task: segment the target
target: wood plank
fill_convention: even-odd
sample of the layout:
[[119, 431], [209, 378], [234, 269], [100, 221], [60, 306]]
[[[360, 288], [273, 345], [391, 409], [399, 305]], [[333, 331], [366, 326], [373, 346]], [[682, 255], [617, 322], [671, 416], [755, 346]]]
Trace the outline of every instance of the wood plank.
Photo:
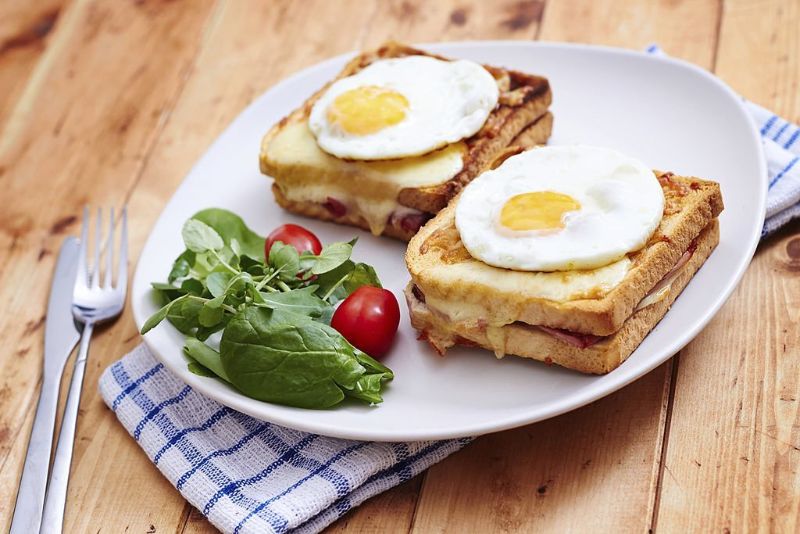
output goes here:
[[48, 45], [52, 33], [66, 4], [66, 0], [47, 0], [39, 2], [6, 2], [0, 4], [0, 132], [2, 132], [7, 118]]
[[[800, 223], [796, 223], [761, 244], [743, 281], [715, 321], [682, 353], [676, 383], [672, 423], [665, 458], [665, 472], [657, 521], [659, 529], [669, 532], [687, 530], [701, 523], [706, 531], [749, 532], [800, 532], [800, 276]], [[735, 0], [725, 3], [717, 61], [717, 73], [745, 96], [797, 122], [800, 117], [800, 38], [795, 31], [800, 24], [800, 2]]]
[[649, 511], [658, 476], [657, 469], [668, 396], [671, 364], [667, 363], [627, 388], [580, 410], [537, 424], [480, 438], [474, 444], [432, 468], [428, 473], [415, 517], [413, 532], [580, 532], [590, 527], [595, 532], [631, 531], [644, 533], [650, 526]]
[[395, 0], [379, 4], [378, 12], [366, 29], [365, 46], [375, 46], [390, 38], [409, 43], [417, 43], [475, 39], [532, 39], [536, 36], [545, 3], [541, 0], [484, 2], [451, 0], [434, 2]]
[[[0, 509], [12, 510], [41, 373], [43, 324], [46, 299], [56, 249], [65, 234], [77, 232], [76, 216], [85, 202], [120, 206], [140, 171], [160, 127], [181, 88], [201, 40], [204, 25], [214, 4], [207, 1], [188, 4], [118, 3], [79, 1], [62, 11], [50, 37], [52, 46], [14, 107], [0, 142], [0, 188], [7, 201], [0, 216], [0, 289], [5, 309], [0, 321], [0, 334], [12, 345], [0, 361], [0, 392], [3, 408], [0, 419]], [[83, 428], [76, 445], [76, 460], [79, 464], [86, 450], [92, 450], [93, 472], [107, 472], [109, 483], [116, 476], [116, 485], [103, 487], [107, 495], [121, 495], [117, 502], [153, 502], [176, 515], [173, 525], [180, 521], [181, 503], [174, 490], [162, 497], [157, 482], [129, 484], [121, 480], [142, 480], [152, 468], [146, 460], [133, 474], [116, 470], [108, 452], [125, 459], [124, 446], [137, 453], [135, 446], [115, 421], [103, 412], [96, 396], [88, 406], [97, 406], [96, 417], [82, 417], [78, 428]], [[85, 391], [96, 391], [97, 371], [105, 366], [100, 345], [93, 345], [95, 357], [90, 362]], [[117, 524], [143, 514], [127, 505], [116, 509]], [[100, 333], [99, 338], [114, 337], [117, 351], [122, 345], [122, 329]], [[95, 474], [75, 483], [73, 490], [98, 483]], [[6, 528], [11, 514], [0, 514], [0, 530]], [[132, 321], [126, 314], [121, 321], [130, 325]], [[68, 515], [67, 530], [75, 526]]]
[[[666, 427], [669, 384], [673, 362], [668, 363], [620, 392], [589, 407], [543, 423], [478, 439], [472, 446], [429, 470], [415, 516], [414, 531], [458, 532], [491, 530], [540, 532], [591, 531], [646, 531], [651, 525], [656, 500], [662, 440]], [[642, 48], [654, 39], [654, 34], [646, 35], [648, 28], [659, 28], [655, 37], [668, 51], [710, 66], [713, 59], [719, 9], [717, 2], [693, 2], [688, 18], [686, 4], [663, 1], [650, 3], [605, 0], [591, 3], [560, 1], [546, 4], [539, 37], [543, 39], [568, 40]]]
[[666, 0], [643, 2], [636, 0], [597, 0], [590, 2], [579, 0], [555, 0], [547, 3], [539, 39], [590, 43], [643, 50], [648, 45], [656, 43], [671, 55], [710, 68], [713, 61], [721, 7], [719, 2], [706, 0], [686, 2]]

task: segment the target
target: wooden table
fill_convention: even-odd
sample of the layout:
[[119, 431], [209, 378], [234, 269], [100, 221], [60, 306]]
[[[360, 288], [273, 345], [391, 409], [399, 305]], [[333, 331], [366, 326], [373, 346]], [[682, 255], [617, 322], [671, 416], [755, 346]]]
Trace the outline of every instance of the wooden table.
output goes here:
[[[464, 0], [316, 2], [43, 0], [36, 2], [0, 2], [0, 292], [3, 304], [0, 333], [6, 347], [0, 360], [0, 528], [8, 527], [41, 377], [44, 310], [55, 252], [64, 236], [78, 232], [77, 216], [84, 204], [130, 206], [134, 259], [164, 204], [195, 161], [219, 133], [252, 99], [289, 74], [336, 54], [375, 45], [390, 37], [410, 42], [470, 39], [540, 39], [598, 43], [640, 49], [655, 41], [671, 54], [713, 70], [741, 94], [797, 122], [800, 118], [800, 6], [799, 0], [505, 1], [492, 5]], [[370, 501], [335, 524], [331, 531], [633, 531], [800, 531], [800, 224], [795, 223], [762, 244], [741, 285], [711, 324], [682, 353], [619, 393], [574, 412], [543, 423], [484, 437], [415, 479]], [[158, 472], [99, 398], [96, 385], [101, 370], [141, 341], [128, 309], [119, 322], [95, 336], [85, 384], [65, 525], [68, 532], [195, 532], [213, 529]]]

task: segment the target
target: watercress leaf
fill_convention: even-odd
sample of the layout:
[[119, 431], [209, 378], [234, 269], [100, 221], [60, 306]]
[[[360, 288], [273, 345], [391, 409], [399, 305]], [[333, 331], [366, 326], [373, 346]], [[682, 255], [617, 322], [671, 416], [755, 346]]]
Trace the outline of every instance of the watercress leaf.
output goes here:
[[168, 309], [167, 316], [167, 320], [181, 332], [187, 335], [192, 335], [193, 331], [200, 325], [198, 317], [201, 309], [203, 308], [203, 300], [187, 295], [186, 297], [173, 301], [173, 305]]
[[213, 271], [206, 277], [205, 282], [206, 286], [213, 297], [218, 297], [224, 294], [233, 275], [227, 271]]
[[201, 326], [208, 327], [213, 327], [222, 321], [224, 314], [224, 310], [219, 306], [208, 306], [208, 301], [200, 310], [198, 314], [198, 321]]
[[263, 261], [265, 239], [249, 229], [241, 218], [233, 213], [224, 209], [210, 208], [196, 213], [192, 218], [202, 222], [214, 229], [232, 250], [231, 243], [234, 238], [238, 243], [240, 251], [235, 254], [240, 255], [244, 254]]
[[186, 293], [191, 294], [197, 296], [202, 296], [204, 292], [205, 288], [202, 282], [196, 279], [189, 278], [184, 280], [181, 284], [181, 289]]
[[320, 317], [326, 310], [331, 307], [327, 302], [322, 300], [315, 294], [316, 286], [310, 286], [293, 290], [288, 292], [270, 293], [261, 293], [264, 305], [273, 309], [279, 309], [283, 311], [288, 311], [312, 317]]
[[170, 311], [174, 306], [180, 306], [188, 297], [184, 295], [164, 305], [155, 313], [147, 319], [141, 329], [140, 333], [144, 334], [156, 326], [166, 318], [167, 318]]
[[323, 248], [323, 249], [310, 269], [311, 273], [317, 275], [328, 272], [335, 269], [344, 263], [349, 260], [353, 248], [350, 243], [338, 242], [340, 243], [333, 243]]
[[152, 282], [151, 287], [156, 290], [163, 291], [180, 291], [180, 289], [173, 285], [168, 283]]
[[196, 253], [200, 253], [210, 251], [217, 251], [223, 248], [225, 244], [222, 238], [216, 230], [204, 223], [196, 219], [188, 219], [184, 225], [182, 231], [182, 236], [185, 244], [188, 249]]
[[171, 283], [178, 279], [186, 276], [190, 273], [191, 269], [195, 262], [195, 253], [190, 250], [185, 250], [182, 254], [177, 257], [168, 276], [168, 282]]
[[212, 309], [221, 308], [223, 304], [226, 296], [222, 294], [218, 296], [205, 302], [204, 307], [210, 308]]
[[152, 283], [151, 285], [159, 297], [161, 297], [161, 302], [165, 304], [180, 297], [186, 293], [185, 291], [170, 284], [158, 283]]
[[262, 260], [254, 258], [243, 253], [240, 257], [240, 261], [239, 266], [242, 271], [250, 273], [252, 275], [260, 275], [264, 273], [264, 265]]
[[281, 242], [274, 242], [270, 250], [269, 257], [269, 264], [275, 269], [280, 270], [279, 278], [283, 280], [294, 280], [300, 267], [299, 260], [299, 255], [297, 251], [293, 246], [285, 244]]
[[373, 286], [381, 288], [382, 286], [378, 277], [373, 267], [364, 263], [357, 263], [348, 277], [344, 280], [343, 285], [347, 294], [350, 294], [360, 287], [366, 285]]
[[347, 297], [348, 293], [342, 285], [347, 278], [354, 269], [356, 265], [351, 260], [347, 260], [335, 269], [319, 275], [314, 282], [317, 286], [316, 294], [322, 298], [333, 304]]
[[192, 338], [187, 338], [184, 348], [184, 351], [187, 356], [194, 360], [205, 368], [209, 370], [215, 375], [224, 380], [229, 381], [223, 367], [219, 352], [202, 342]]
[[229, 242], [228, 245], [233, 253], [237, 256], [241, 256], [241, 246], [238, 241], [235, 237], [231, 237]]
[[327, 408], [339, 403], [345, 396], [343, 389], [351, 390], [355, 388], [359, 377], [364, 374], [364, 369], [358, 362], [349, 343], [337, 332], [328, 326], [314, 321], [305, 316], [250, 305], [231, 319], [224, 331], [220, 345], [220, 353], [223, 367], [232, 384], [246, 395], [259, 400], [307, 408]]

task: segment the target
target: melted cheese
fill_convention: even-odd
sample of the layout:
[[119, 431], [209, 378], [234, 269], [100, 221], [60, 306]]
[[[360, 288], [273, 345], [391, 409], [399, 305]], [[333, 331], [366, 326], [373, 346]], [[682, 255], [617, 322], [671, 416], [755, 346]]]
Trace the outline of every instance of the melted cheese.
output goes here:
[[328, 197], [335, 198], [366, 219], [375, 235], [382, 233], [390, 215], [401, 208], [397, 201], [400, 190], [439, 185], [453, 178], [463, 167], [463, 157], [466, 152], [466, 146], [462, 141], [422, 156], [392, 160], [368, 161], [343, 160], [330, 155], [320, 149], [307, 125], [306, 121], [288, 123], [264, 149], [262, 156], [282, 191], [289, 200], [303, 202], [325, 202]]
[[[631, 268], [631, 262], [627, 257], [617, 262], [594, 270], [562, 272], [523, 272], [504, 270], [498, 277], [498, 269], [478, 261], [471, 261], [454, 264], [436, 264], [424, 270], [420, 277], [443, 282], [443, 287], [474, 288], [468, 294], [470, 299], [456, 298], [449, 294], [440, 294], [435, 289], [428, 287], [425, 292], [426, 303], [433, 309], [439, 310], [454, 322], [474, 323], [479, 321], [497, 327], [513, 323], [519, 319], [529, 300], [547, 300], [564, 303], [572, 300], [601, 298], [616, 287], [625, 277]], [[490, 293], [513, 293], [520, 296], [513, 305], [505, 303], [496, 307]]]

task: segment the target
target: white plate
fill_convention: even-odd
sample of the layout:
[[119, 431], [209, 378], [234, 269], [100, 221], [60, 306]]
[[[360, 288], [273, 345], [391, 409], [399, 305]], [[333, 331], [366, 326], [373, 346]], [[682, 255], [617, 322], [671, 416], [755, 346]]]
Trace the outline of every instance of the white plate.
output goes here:
[[759, 138], [737, 96], [725, 85], [701, 69], [680, 61], [617, 49], [548, 43], [512, 42], [471, 42], [430, 45], [426, 49], [453, 57], [460, 57], [548, 76], [554, 93], [555, 128], [550, 144], [585, 143], [612, 147], [643, 160], [652, 167], [720, 181], [726, 208], [721, 217], [721, 243], [666, 316], [625, 363], [606, 376], [589, 376], [512, 356], [498, 361], [489, 351], [455, 348], [441, 359], [425, 344], [416, 340], [403, 303], [402, 290], [409, 278], [403, 262], [404, 244], [346, 227], [295, 217], [281, 210], [273, 201], [268, 179], [259, 174], [257, 163], [260, 139], [269, 127], [337, 73], [348, 57], [338, 57], [307, 69], [278, 84], [251, 104], [225, 131], [198, 162], [168, 204], [151, 233], [139, 261], [132, 292], [135, 319], [139, 326], [155, 309], [148, 283], [165, 279], [173, 258], [183, 249], [179, 232], [184, 221], [201, 208], [219, 206], [240, 214], [250, 226], [263, 235], [288, 220], [310, 227], [325, 242], [360, 237], [354, 256], [375, 266], [385, 286], [395, 293], [404, 311], [396, 343], [386, 362], [397, 375], [386, 390], [384, 403], [377, 407], [349, 406], [322, 412], [274, 405], [249, 399], [219, 381], [190, 374], [181, 351], [183, 337], [166, 323], [144, 337], [148, 347], [169, 369], [193, 387], [225, 405], [267, 421], [302, 430], [343, 438], [390, 441], [451, 438], [492, 432], [546, 419], [589, 403], [620, 388], [655, 368], [687, 344], [719, 310], [742, 276], [755, 250], [764, 216], [766, 189], [765, 167]]

